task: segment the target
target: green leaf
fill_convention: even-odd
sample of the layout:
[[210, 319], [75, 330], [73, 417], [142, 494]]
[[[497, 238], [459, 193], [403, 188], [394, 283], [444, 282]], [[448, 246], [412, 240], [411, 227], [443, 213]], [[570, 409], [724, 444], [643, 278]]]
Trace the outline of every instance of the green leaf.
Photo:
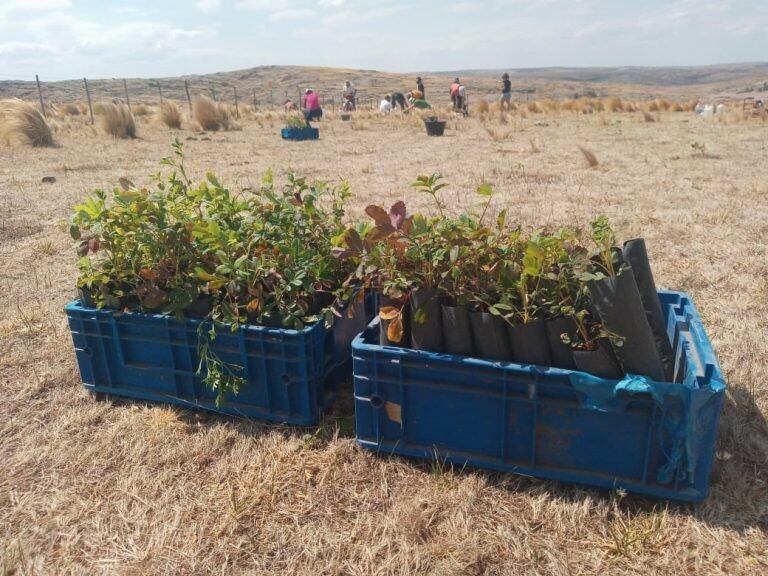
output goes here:
[[478, 194], [485, 197], [492, 197], [494, 193], [494, 190], [491, 184], [483, 183], [477, 187], [476, 192]]

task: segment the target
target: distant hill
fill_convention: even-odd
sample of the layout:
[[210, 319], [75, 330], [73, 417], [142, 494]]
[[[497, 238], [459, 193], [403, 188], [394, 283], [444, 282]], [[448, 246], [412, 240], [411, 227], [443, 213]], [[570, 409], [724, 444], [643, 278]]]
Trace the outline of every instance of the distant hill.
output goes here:
[[[546, 68], [509, 69], [515, 90], [535, 92], [534, 98], [551, 97], [571, 97], [578, 94], [617, 95], [638, 99], [658, 96], [683, 97], [693, 95], [710, 95], [733, 97], [757, 90], [768, 78], [768, 63], [742, 63], [706, 66], [678, 67]], [[236, 89], [239, 100], [250, 103], [255, 99], [258, 105], [281, 104], [288, 98], [296, 100], [303, 89], [310, 87], [318, 91], [326, 98], [339, 98], [343, 82], [349, 80], [355, 83], [361, 96], [375, 103], [383, 94], [415, 87], [415, 74], [401, 74], [367, 70], [295, 66], [260, 66], [248, 69], [202, 75], [193, 75], [153, 79], [132, 78], [126, 81], [131, 101], [158, 102], [161, 88], [163, 97], [182, 101], [186, 100], [185, 80], [193, 98], [201, 93], [228, 101], [233, 101]], [[470, 92], [475, 95], [497, 95], [501, 70], [463, 70], [423, 73], [428, 99], [446, 99], [448, 77], [458, 75], [464, 78]], [[42, 78], [44, 97], [51, 102], [81, 101], [86, 98], [82, 79], [50, 82]], [[124, 98], [123, 79], [89, 79], [89, 86], [94, 101]], [[35, 81], [0, 81], [0, 99], [15, 97], [31, 100], [38, 99]]]

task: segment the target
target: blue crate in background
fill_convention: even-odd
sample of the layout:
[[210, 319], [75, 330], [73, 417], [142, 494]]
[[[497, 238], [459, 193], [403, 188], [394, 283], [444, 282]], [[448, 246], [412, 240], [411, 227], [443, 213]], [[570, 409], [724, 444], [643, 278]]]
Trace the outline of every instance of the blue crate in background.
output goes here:
[[683, 292], [659, 292], [676, 358], [676, 383], [663, 383], [632, 376], [620, 381], [605, 380], [577, 371], [490, 361], [378, 345], [378, 318], [353, 343], [353, 369], [357, 442], [362, 446], [381, 453], [445, 460], [454, 463], [633, 492], [674, 500], [701, 501], [708, 495], [719, 419], [725, 388], [724, 379], [699, 316], [690, 298]]
[[199, 364], [198, 348], [201, 320], [192, 319], [178, 320], [169, 316], [138, 313], [117, 313], [113, 310], [100, 310], [83, 306], [78, 300], [65, 306], [83, 384], [89, 390], [105, 394], [174, 404], [190, 408], [200, 408], [237, 416], [300, 425], [315, 425], [321, 410], [331, 402], [339, 382], [350, 375], [350, 341], [368, 321], [361, 301], [353, 318], [335, 318], [331, 329], [322, 321], [301, 330], [294, 330], [245, 325], [233, 333], [227, 326], [218, 326], [212, 349], [226, 363], [243, 367], [241, 374], [246, 381], [239, 394], [227, 396], [223, 406], [215, 407], [215, 392], [203, 384], [196, 372]]
[[299, 141], [308, 140], [314, 140], [319, 139], [319, 129], [313, 127], [307, 126], [305, 127], [286, 127], [282, 129], [281, 134], [283, 139]]

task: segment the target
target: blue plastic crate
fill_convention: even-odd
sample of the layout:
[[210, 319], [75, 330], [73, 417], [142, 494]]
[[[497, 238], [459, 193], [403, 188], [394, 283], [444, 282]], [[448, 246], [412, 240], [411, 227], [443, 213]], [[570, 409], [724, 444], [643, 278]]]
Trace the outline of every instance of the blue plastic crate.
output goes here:
[[440, 458], [450, 462], [570, 482], [582, 483], [682, 501], [700, 501], [707, 498], [725, 382], [700, 318], [689, 297], [682, 292], [659, 292], [676, 358], [677, 383], [653, 382], [641, 377], [628, 377], [621, 381], [605, 380], [576, 371], [490, 361], [378, 345], [378, 318], [353, 343], [353, 368], [357, 441], [361, 446], [380, 452], [427, 458]]
[[281, 134], [283, 139], [294, 140], [298, 141], [319, 139], [319, 129], [313, 127], [308, 126], [304, 127], [286, 127], [282, 129]]
[[320, 412], [331, 400], [339, 381], [349, 375], [352, 333], [349, 323], [365, 323], [365, 315], [346, 320], [336, 320], [329, 330], [323, 321], [302, 330], [277, 329], [260, 326], [244, 326], [233, 333], [228, 326], [218, 326], [212, 349], [226, 363], [243, 367], [242, 375], [246, 381], [239, 394], [227, 396], [222, 407], [215, 407], [215, 392], [203, 384], [196, 373], [199, 362], [198, 348], [200, 320], [188, 319], [181, 321], [169, 316], [137, 313], [117, 313], [113, 310], [100, 310], [86, 307], [77, 300], [65, 306], [83, 384], [87, 389], [100, 393], [174, 404], [252, 418], [302, 425], [316, 424]]

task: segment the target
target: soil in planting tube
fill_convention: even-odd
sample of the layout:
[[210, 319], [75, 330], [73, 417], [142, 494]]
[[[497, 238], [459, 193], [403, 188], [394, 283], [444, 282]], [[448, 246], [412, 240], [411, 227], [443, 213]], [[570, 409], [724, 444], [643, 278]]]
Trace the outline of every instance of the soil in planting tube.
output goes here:
[[472, 311], [469, 313], [473, 339], [476, 355], [480, 358], [504, 361], [511, 361], [512, 357], [507, 332], [507, 324], [503, 318], [484, 312]]
[[567, 369], [576, 369], [571, 346], [563, 341], [562, 334], [567, 334], [571, 341], [573, 341], [577, 330], [576, 324], [572, 318], [568, 317], [561, 317], [545, 320], [545, 327], [550, 350], [552, 366]]
[[660, 355], [656, 347], [656, 343], [647, 318], [631, 266], [624, 266], [616, 276], [588, 282], [591, 300], [607, 331], [623, 339], [623, 345], [614, 345], [614, 350], [623, 370], [631, 374], [645, 376], [657, 381], [665, 381], [665, 375]]
[[551, 360], [548, 339], [543, 319], [539, 318], [529, 323], [512, 326], [508, 325], [507, 330], [512, 352], [512, 356], [515, 362], [522, 364], [532, 364], [542, 366], [551, 366]]
[[439, 352], [443, 352], [443, 337], [442, 318], [440, 294], [437, 289], [429, 289], [421, 288], [412, 292], [410, 297], [411, 317], [411, 343], [413, 349]]
[[90, 288], [84, 287], [77, 289], [77, 297], [80, 301], [83, 306], [91, 308], [94, 308], [96, 305], [95, 299], [93, 297], [93, 290]]
[[200, 296], [188, 307], [184, 311], [186, 315], [192, 318], [201, 319], [207, 317], [211, 312], [213, 304], [213, 299], [209, 296], [203, 295]]
[[471, 327], [469, 316], [469, 309], [465, 306], [451, 306], [443, 304], [442, 307], [442, 318], [444, 342], [444, 351], [450, 354], [466, 356], [472, 356], [474, 352]]
[[647, 319], [654, 337], [655, 341], [664, 369], [665, 379], [671, 381], [674, 375], [675, 358], [670, 341], [667, 334], [666, 325], [648, 257], [644, 239], [634, 239], [623, 243], [623, 256], [631, 266], [638, 288]]
[[574, 362], [578, 370], [600, 377], [608, 379], [619, 379], [623, 378], [624, 374], [614, 356], [609, 344], [605, 347], [601, 346], [596, 350], [592, 351], [574, 350], [572, 353]]
[[[379, 310], [386, 307], [393, 307], [402, 310], [400, 317], [393, 319], [385, 319], [380, 317], [380, 344], [383, 346], [393, 346], [406, 348], [410, 347], [410, 342], [411, 338], [410, 331], [410, 308], [407, 302], [400, 300], [394, 300], [379, 292], [378, 296]], [[402, 324], [402, 338], [398, 341], [389, 340], [388, 333], [391, 324], [399, 320]]]

